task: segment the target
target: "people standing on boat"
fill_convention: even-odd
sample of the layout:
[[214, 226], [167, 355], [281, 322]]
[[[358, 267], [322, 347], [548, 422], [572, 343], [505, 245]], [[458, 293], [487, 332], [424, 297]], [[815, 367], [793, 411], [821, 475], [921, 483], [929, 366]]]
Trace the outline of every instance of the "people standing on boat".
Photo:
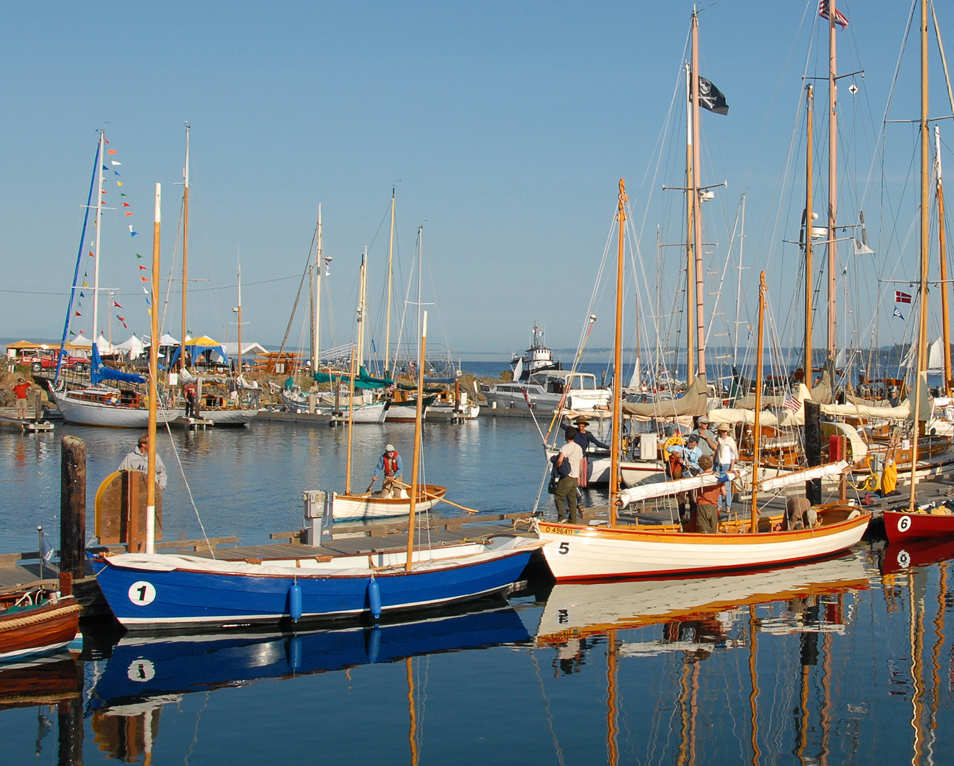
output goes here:
[[575, 421], [577, 433], [574, 440], [581, 448], [583, 455], [579, 475], [578, 486], [581, 488], [587, 488], [588, 484], [589, 470], [588, 460], [586, 454], [590, 445], [604, 449], [608, 449], [608, 445], [602, 442], [591, 433], [586, 430], [589, 420], [583, 415], [577, 417]]
[[708, 417], [704, 415], [698, 418], [697, 423], [697, 428], [690, 433], [698, 437], [700, 447], [702, 454], [713, 458], [717, 447], [717, 437], [709, 428], [710, 423]]
[[576, 427], [567, 427], [564, 432], [566, 442], [561, 448], [557, 456], [555, 464], [558, 471], [565, 461], [569, 464], [569, 474], [560, 478], [554, 496], [554, 501], [556, 508], [558, 521], [569, 520], [570, 523], [578, 523], [578, 500], [577, 495], [578, 483], [583, 456], [581, 446], [575, 441], [578, 431]]
[[[139, 471], [144, 473], [148, 472], [148, 461], [149, 439], [148, 434], [142, 434], [139, 439], [136, 448], [125, 456], [117, 470], [122, 471]], [[167, 485], [167, 476], [165, 466], [157, 450], [155, 457], [156, 461], [156, 483], [160, 489], [164, 490]]]
[[401, 491], [400, 480], [402, 472], [402, 459], [392, 443], [388, 443], [375, 468], [366, 492], [371, 491], [379, 473], [383, 474], [381, 496], [401, 497]]
[[[685, 444], [672, 443], [667, 448], [673, 478], [679, 478], [693, 476], [699, 474], [702, 470], [699, 462], [702, 456], [702, 452], [699, 446], [699, 437], [691, 433], [687, 438]], [[688, 523], [695, 514], [696, 510], [694, 497], [690, 493], [681, 492], [676, 495], [680, 516], [684, 523]]]
[[27, 419], [27, 398], [30, 387], [30, 383], [26, 382], [24, 378], [20, 377], [12, 388], [16, 402], [16, 413], [17, 419]]
[[[713, 485], [703, 487], [698, 490], [696, 497], [696, 531], [700, 533], [716, 533], [718, 529], [719, 504], [726, 490], [727, 484], [720, 482]], [[702, 455], [699, 459], [699, 465], [702, 471], [701, 475], [714, 474], [712, 457]]]
[[[716, 473], [725, 474], [732, 470], [739, 456], [738, 447], [730, 425], [722, 422], [718, 427], [718, 435], [714, 466]], [[731, 509], [732, 497], [732, 484], [730, 480], [726, 485], [726, 492], [720, 500], [720, 506], [727, 511]]]

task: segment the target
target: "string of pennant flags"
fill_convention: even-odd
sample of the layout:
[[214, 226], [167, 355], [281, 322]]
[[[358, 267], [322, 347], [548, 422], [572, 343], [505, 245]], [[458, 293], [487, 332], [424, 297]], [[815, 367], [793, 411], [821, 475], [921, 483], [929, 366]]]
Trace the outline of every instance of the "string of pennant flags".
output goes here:
[[[104, 209], [108, 192], [107, 183], [112, 181], [119, 196], [119, 207], [115, 208], [122, 213], [124, 219], [132, 219], [127, 222], [128, 233], [131, 241], [138, 235], [134, 221], [134, 210], [125, 190], [125, 184], [120, 169], [123, 165], [117, 149], [111, 147], [109, 139], [104, 136], [105, 154], [100, 160], [102, 167], [102, 184], [97, 195], [97, 204]], [[84, 316], [87, 293], [90, 289], [90, 279], [89, 266], [85, 265], [82, 280], [72, 318], [80, 318]], [[149, 271], [147, 267], [138, 262], [137, 275], [145, 296], [147, 311], [150, 310], [150, 298]], [[112, 297], [109, 309], [124, 328], [129, 329], [125, 310], [118, 300]], [[87, 247], [88, 258], [96, 259], [95, 245], [91, 241]], [[71, 338], [81, 334], [83, 330], [75, 330], [71, 328], [69, 332]], [[140, 252], [135, 252], [136, 261], [140, 261], [144, 258]]]

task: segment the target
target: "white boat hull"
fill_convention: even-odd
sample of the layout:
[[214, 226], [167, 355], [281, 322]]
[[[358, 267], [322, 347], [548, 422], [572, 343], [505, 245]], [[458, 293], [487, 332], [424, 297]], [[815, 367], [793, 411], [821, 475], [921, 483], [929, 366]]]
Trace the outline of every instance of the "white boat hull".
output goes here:
[[258, 414], [258, 408], [234, 408], [217, 410], [209, 409], [200, 410], [198, 417], [202, 419], [209, 420], [216, 426], [244, 426], [251, 422]]
[[[332, 516], [335, 521], [360, 521], [393, 517], [408, 516], [410, 508], [410, 497], [406, 491], [402, 491], [402, 497], [381, 497], [372, 493], [360, 495], [344, 495], [334, 494], [332, 502]], [[446, 492], [446, 488], [435, 485], [427, 485], [415, 505], [415, 512], [427, 511], [440, 501]]]
[[[144, 428], [148, 426], [148, 409], [81, 400], [73, 397], [70, 393], [54, 392], [53, 396], [57, 406], [66, 422], [81, 425], [107, 427]], [[157, 423], [171, 422], [177, 418], [184, 416], [184, 409], [159, 409], [157, 413]]]
[[542, 552], [557, 582], [648, 577], [737, 570], [778, 565], [821, 557], [849, 548], [860, 540], [870, 520], [870, 515], [858, 513], [857, 517], [808, 530], [736, 534], [723, 533], [715, 534], [690, 533], [647, 527], [610, 528], [535, 521], [537, 535], [546, 542]]
[[[386, 408], [385, 403], [381, 402], [376, 403], [357, 405], [351, 409], [350, 414], [354, 423], [368, 423], [379, 424], [384, 422], [386, 413]], [[334, 420], [338, 422], [347, 422], [349, 418], [349, 408], [344, 407], [336, 414], [333, 407], [316, 408], [316, 414], [322, 414], [330, 416]]]

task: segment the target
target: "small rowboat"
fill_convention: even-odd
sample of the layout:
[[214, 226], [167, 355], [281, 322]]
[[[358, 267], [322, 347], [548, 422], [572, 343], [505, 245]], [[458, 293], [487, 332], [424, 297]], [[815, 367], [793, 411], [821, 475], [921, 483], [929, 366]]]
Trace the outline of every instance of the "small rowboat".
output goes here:
[[[410, 497], [407, 489], [400, 489], [400, 497], [382, 496], [376, 493], [352, 494], [333, 494], [332, 513], [334, 521], [352, 521], [384, 518], [409, 515]], [[419, 487], [416, 502], [416, 511], [420, 512], [428, 510], [443, 499], [447, 490], [444, 486], [426, 484]]]
[[0, 596], [0, 662], [18, 660], [25, 657], [53, 652], [63, 648], [76, 638], [81, 607], [72, 595], [60, 596], [41, 589], [32, 589]]

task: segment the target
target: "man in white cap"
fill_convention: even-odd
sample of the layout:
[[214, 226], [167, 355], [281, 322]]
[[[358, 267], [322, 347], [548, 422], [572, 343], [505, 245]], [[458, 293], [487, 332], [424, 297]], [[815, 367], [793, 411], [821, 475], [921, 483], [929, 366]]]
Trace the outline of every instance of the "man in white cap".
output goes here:
[[402, 461], [393, 444], [388, 443], [377, 464], [366, 492], [371, 492], [379, 472], [383, 474], [383, 480], [381, 494], [387, 496], [400, 497], [401, 488], [399, 484], [402, 472]]
[[703, 415], [698, 418], [697, 423], [697, 428], [690, 433], [697, 436], [699, 440], [699, 446], [702, 455], [707, 455], [713, 458], [717, 445], [717, 438], [710, 428], [710, 422], [707, 416]]

